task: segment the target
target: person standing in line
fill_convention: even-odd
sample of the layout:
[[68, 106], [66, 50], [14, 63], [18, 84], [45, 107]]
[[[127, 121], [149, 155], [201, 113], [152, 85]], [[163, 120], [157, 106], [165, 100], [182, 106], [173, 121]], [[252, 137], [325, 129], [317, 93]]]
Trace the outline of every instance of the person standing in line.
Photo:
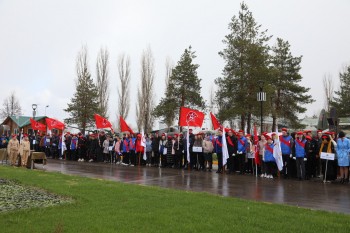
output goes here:
[[295, 154], [296, 162], [297, 174], [297, 178], [300, 180], [304, 180], [305, 178], [305, 169], [306, 153], [306, 149], [305, 151], [307, 141], [304, 138], [303, 131], [302, 133], [301, 131], [297, 133], [297, 137], [295, 141]]
[[9, 140], [7, 149], [8, 151], [9, 156], [10, 160], [11, 166], [15, 166], [16, 164], [17, 159], [19, 151], [19, 147], [20, 147], [18, 139], [16, 134], [13, 134], [12, 138]]
[[20, 144], [21, 150], [20, 148], [21, 154], [21, 163], [22, 167], [26, 167], [27, 165], [28, 158], [30, 153], [30, 143], [28, 137], [27, 133], [26, 135], [25, 133], [22, 141], [21, 142], [21, 146]]
[[337, 141], [337, 151], [338, 161], [338, 165], [340, 169], [340, 179], [341, 177], [340, 183], [348, 183], [349, 181], [349, 162], [350, 144], [350, 140], [345, 137], [345, 133], [342, 131], [339, 132], [339, 137]]
[[212, 161], [213, 163], [212, 155], [214, 148], [212, 141], [210, 139], [209, 135], [206, 135], [204, 140], [203, 141], [203, 149], [205, 161], [205, 165], [204, 165], [206, 169], [210, 172], [211, 172], [212, 168]]

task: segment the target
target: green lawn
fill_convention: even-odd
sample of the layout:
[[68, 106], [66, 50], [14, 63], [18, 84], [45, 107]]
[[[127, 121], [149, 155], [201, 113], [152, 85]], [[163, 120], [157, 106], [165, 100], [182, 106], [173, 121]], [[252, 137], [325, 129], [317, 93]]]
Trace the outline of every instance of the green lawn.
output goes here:
[[338, 214], [281, 205], [261, 203], [212, 195], [205, 193], [186, 192], [155, 187], [147, 187], [66, 175], [56, 173], [0, 166], [0, 178], [16, 180], [25, 185], [36, 186], [61, 195], [72, 197], [75, 203], [51, 207], [13, 211], [0, 214], [0, 232], [129, 232], [276, 232], [350, 232], [350, 215]]

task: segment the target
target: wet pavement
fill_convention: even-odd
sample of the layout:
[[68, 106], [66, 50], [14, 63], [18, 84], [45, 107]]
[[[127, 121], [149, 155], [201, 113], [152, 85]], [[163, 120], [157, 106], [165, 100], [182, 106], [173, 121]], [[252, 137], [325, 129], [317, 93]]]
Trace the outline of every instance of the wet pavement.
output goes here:
[[[240, 175], [216, 174], [214, 171], [210, 172], [204, 172], [183, 170], [167, 168], [143, 167], [133, 167], [111, 164], [79, 162], [49, 159], [47, 165], [44, 170], [60, 172], [66, 174], [70, 174], [94, 178], [117, 181], [134, 184], [145, 185], [199, 192], [206, 192], [214, 194], [264, 202], [285, 204], [314, 209], [338, 212], [350, 214], [350, 184], [327, 183], [325, 185], [321, 180], [313, 181], [303, 181], [279, 179], [267, 179], [261, 178], [250, 175]], [[42, 165], [37, 165], [37, 169], [42, 169]]]

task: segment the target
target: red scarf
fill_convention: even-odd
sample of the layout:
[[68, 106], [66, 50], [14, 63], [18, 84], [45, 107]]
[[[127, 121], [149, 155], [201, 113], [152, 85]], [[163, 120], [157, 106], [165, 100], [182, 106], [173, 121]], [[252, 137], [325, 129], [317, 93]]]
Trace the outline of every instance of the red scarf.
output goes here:
[[305, 143], [304, 143], [298, 139], [295, 141], [303, 148], [305, 148]]
[[281, 142], [289, 147], [291, 146], [290, 142], [285, 140], [283, 136], [280, 136], [280, 140]]
[[273, 153], [273, 149], [267, 144], [265, 145], [265, 149], [272, 153]]
[[229, 143], [233, 148], [234, 145], [229, 135], [227, 138], [228, 145]]
[[220, 147], [222, 147], [222, 144], [218, 141], [220, 140], [216, 139], [216, 144]]
[[129, 145], [127, 141], [127, 139], [126, 139], [122, 141], [124, 142], [123, 143], [125, 147], [127, 152], [129, 151]]
[[244, 146], [244, 141], [239, 138], [238, 139], [242, 146]]

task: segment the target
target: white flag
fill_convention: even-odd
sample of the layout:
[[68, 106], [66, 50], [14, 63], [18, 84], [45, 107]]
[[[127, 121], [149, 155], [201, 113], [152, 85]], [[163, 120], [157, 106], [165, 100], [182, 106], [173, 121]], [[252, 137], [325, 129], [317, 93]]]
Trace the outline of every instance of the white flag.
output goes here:
[[273, 157], [274, 157], [279, 171], [281, 171], [283, 168], [283, 163], [281, 147], [279, 137], [278, 130], [276, 126], [276, 138], [274, 142]]
[[229, 157], [229, 155], [227, 147], [227, 143], [226, 139], [225, 128], [223, 127], [222, 145], [222, 153], [223, 167], [225, 164], [226, 166], [227, 160]]
[[189, 145], [190, 144], [189, 141], [189, 127], [187, 127], [186, 140], [187, 154], [187, 161], [190, 162], [190, 158]]
[[142, 131], [141, 146], [144, 147], [143, 160], [147, 160], [146, 149], [146, 141], [144, 133], [144, 131]]

